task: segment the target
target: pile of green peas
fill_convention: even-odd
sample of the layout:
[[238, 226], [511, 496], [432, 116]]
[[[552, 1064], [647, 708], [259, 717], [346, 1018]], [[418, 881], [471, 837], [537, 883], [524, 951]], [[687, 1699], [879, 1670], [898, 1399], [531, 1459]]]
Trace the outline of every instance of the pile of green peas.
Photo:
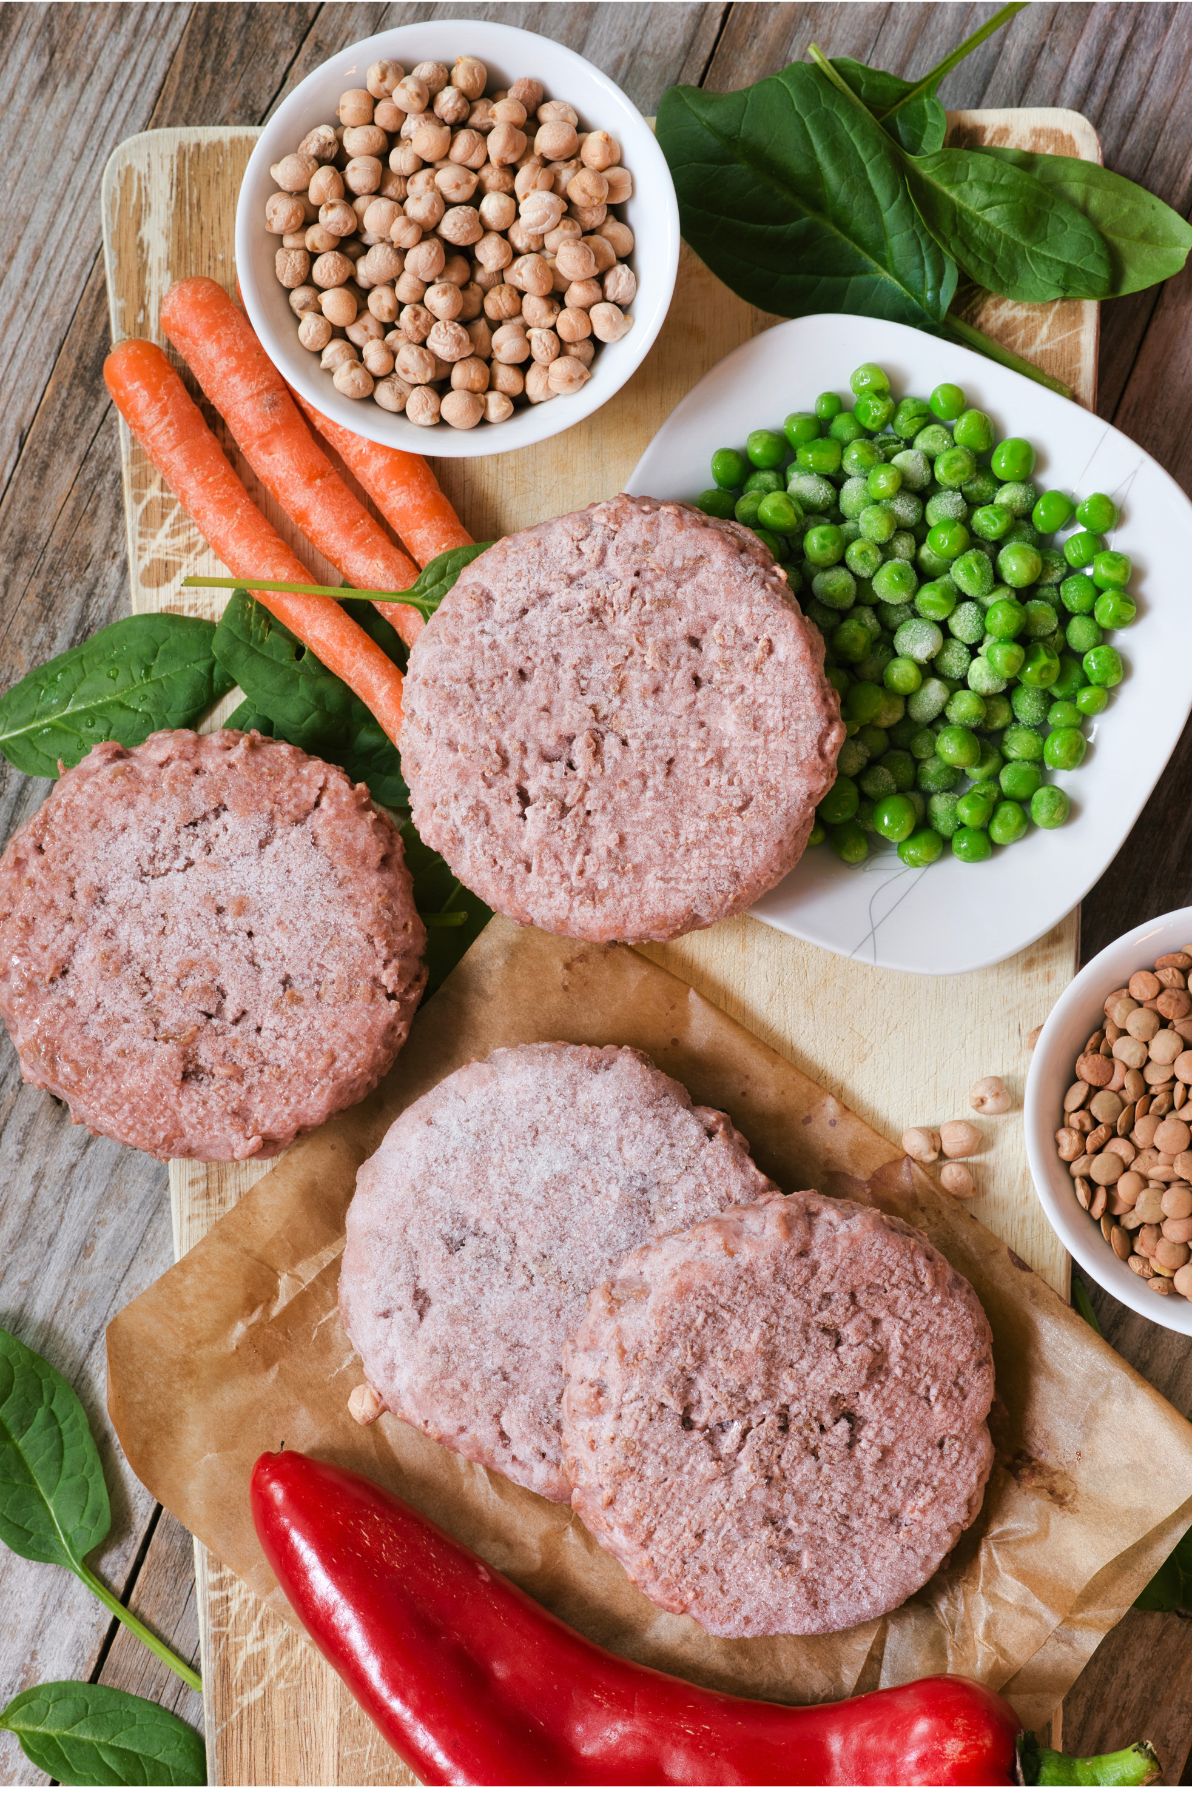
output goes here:
[[776, 429], [754, 429], [742, 448], [718, 448], [711, 460], [713, 486], [696, 498], [701, 511], [747, 525], [767, 545], [825, 642], [827, 677], [839, 696], [847, 733], [833, 786], [820, 805], [811, 842], [827, 839], [845, 863], [859, 864], [870, 854], [872, 835], [894, 844], [903, 863], [919, 869], [936, 861], [947, 846], [963, 862], [981, 862], [1034, 826], [1055, 830], [1068, 820], [1071, 802], [1050, 775], [1077, 768], [1086, 754], [1085, 723], [1105, 709], [1125, 670], [1108, 636], [1135, 620], [1130, 561], [1104, 542], [1119, 516], [1112, 498], [1097, 492], [1081, 500], [1033, 486], [1036, 452], [1023, 437], [998, 439], [993, 421], [953, 383], [941, 383], [927, 398], [893, 398], [885, 370], [866, 362], [850, 376], [851, 399], [830, 391]]

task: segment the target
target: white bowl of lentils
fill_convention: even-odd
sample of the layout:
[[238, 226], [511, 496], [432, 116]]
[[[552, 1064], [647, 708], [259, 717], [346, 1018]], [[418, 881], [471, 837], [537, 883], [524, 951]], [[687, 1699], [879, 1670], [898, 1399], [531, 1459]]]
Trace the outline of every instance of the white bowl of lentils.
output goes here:
[[1184, 907], [1126, 933], [1085, 965], [1057, 1002], [1039, 1034], [1026, 1084], [1025, 1125], [1027, 1155], [1044, 1211], [1070, 1254], [1107, 1292], [1147, 1318], [1190, 1336], [1191, 1327], [1191, 909]]
[[305, 400], [341, 425], [381, 444], [438, 457], [491, 454], [540, 442], [587, 417], [622, 387], [646, 356], [666, 317], [679, 261], [679, 223], [673, 185], [652, 131], [619, 87], [575, 52], [536, 34], [492, 21], [437, 19], [382, 32], [330, 58], [287, 95], [261, 133], [240, 189], [236, 226], [237, 275], [250, 321], [276, 367]]

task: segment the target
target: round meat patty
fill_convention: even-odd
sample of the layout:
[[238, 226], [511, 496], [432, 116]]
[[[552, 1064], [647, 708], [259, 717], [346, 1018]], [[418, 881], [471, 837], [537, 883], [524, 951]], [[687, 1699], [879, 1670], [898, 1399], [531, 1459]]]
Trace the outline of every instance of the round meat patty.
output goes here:
[[612, 1279], [592, 1293], [584, 1321], [565, 1353], [564, 1459], [579, 1516], [649, 1597], [667, 1611], [689, 1614], [717, 1637], [821, 1633], [882, 1617], [926, 1583], [979, 1511], [993, 1453], [986, 1422], [994, 1391], [990, 1330], [972, 1288], [920, 1234], [868, 1207], [801, 1192], [726, 1213], [633, 1252]]
[[18, 1048], [23, 1077], [68, 1102], [74, 1121], [161, 1158], [237, 1159], [277, 1153], [296, 1136], [366, 1095], [393, 1062], [424, 987], [424, 929], [414, 907], [400, 835], [338, 768], [255, 733], [163, 731], [133, 749], [103, 743], [61, 777], [41, 809], [11, 840], [0, 860], [0, 1012]]
[[417, 829], [460, 879], [496, 911], [560, 934], [596, 941], [665, 939], [743, 911], [791, 869], [807, 843], [816, 806], [832, 783], [844, 734], [837, 698], [823, 674], [823, 641], [799, 610], [781, 570], [753, 533], [678, 503], [620, 496], [506, 538], [469, 564], [422, 633], [409, 662], [401, 751]]
[[554, 1500], [566, 1499], [569, 1489], [561, 1468], [562, 1343], [581, 1317], [589, 1290], [634, 1246], [655, 1235], [773, 1191], [725, 1114], [694, 1106], [686, 1090], [633, 1049], [549, 1043], [502, 1049], [453, 1073], [405, 1111], [361, 1170], [349, 1214], [341, 1281], [342, 1316], [368, 1381], [390, 1410], [449, 1447]]

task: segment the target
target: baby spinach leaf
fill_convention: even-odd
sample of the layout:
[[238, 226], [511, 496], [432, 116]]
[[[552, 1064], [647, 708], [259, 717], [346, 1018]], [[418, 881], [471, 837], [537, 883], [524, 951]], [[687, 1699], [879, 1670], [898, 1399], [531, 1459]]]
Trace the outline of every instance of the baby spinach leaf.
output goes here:
[[230, 685], [213, 658], [213, 626], [209, 621], [174, 613], [147, 613], [116, 620], [80, 644], [32, 670], [0, 697], [0, 753], [29, 775], [56, 777], [60, 763], [72, 767], [97, 743], [114, 740], [126, 746], [138, 745], [156, 730], [192, 726]]
[[259, 712], [248, 699], [243, 699], [225, 721], [225, 728], [245, 732], [256, 731], [265, 736], [278, 736], [273, 723], [266, 715]]
[[14, 1697], [0, 1714], [0, 1728], [14, 1733], [29, 1760], [62, 1785], [177, 1785], [204, 1786], [206, 1781], [204, 1742], [194, 1728], [159, 1704], [107, 1687], [73, 1680], [39, 1684]]
[[905, 184], [901, 154], [885, 131], [812, 64], [796, 63], [742, 91], [721, 95], [686, 87], [669, 87], [660, 104], [656, 130], [675, 182], [685, 238], [714, 272], [750, 303], [791, 316], [823, 310], [861, 312], [920, 326], [941, 321], [956, 287], [957, 270], [923, 224]]
[[435, 992], [491, 918], [490, 908], [455, 878], [439, 854], [423, 843], [409, 817], [401, 821], [406, 863], [413, 881], [414, 901], [426, 924], [428, 935], [426, 958], [428, 977], [425, 996], [426, 1000]]
[[910, 191], [928, 226], [968, 279], [995, 293], [1020, 301], [1046, 301], [1061, 297], [1098, 298], [1110, 289], [1113, 263], [1101, 232], [1077, 207], [1022, 170], [983, 151], [951, 148], [908, 159]]
[[908, 104], [904, 99], [914, 85], [885, 70], [873, 68], [849, 58], [830, 58], [832, 64], [855, 95], [866, 105], [903, 149], [912, 154], [926, 154], [942, 148], [948, 124], [945, 109], [933, 93], [922, 94]]
[[1171, 278], [1183, 269], [1192, 244], [1191, 225], [1162, 200], [1130, 180], [1101, 165], [1072, 158], [991, 145], [984, 154], [1003, 161], [1036, 178], [1041, 186], [1083, 213], [1106, 240], [1113, 268], [1103, 297], [1114, 297], [1139, 291]]
[[1164, 1612], [1190, 1611], [1192, 1584], [1192, 1538], [1190, 1528], [1133, 1604], [1140, 1610]]
[[449, 550], [434, 558], [422, 570], [412, 588], [396, 596], [400, 602], [411, 597], [438, 604], [453, 586], [463, 568], [492, 545], [490, 540]]
[[110, 1527], [110, 1503], [100, 1459], [84, 1409], [69, 1384], [51, 1365], [8, 1332], [0, 1328], [0, 1540], [23, 1558], [79, 1570], [82, 1558], [104, 1539]]

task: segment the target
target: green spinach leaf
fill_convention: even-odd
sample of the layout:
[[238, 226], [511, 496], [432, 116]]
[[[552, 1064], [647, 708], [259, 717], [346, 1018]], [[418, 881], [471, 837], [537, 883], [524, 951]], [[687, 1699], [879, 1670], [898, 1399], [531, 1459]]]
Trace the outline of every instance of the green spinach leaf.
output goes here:
[[455, 878], [439, 854], [423, 843], [409, 817], [401, 821], [406, 863], [413, 881], [415, 903], [426, 924], [428, 935], [426, 958], [428, 974], [425, 998], [431, 997], [493, 915], [488, 907]]
[[1076, 206], [1021, 169], [980, 150], [950, 148], [908, 160], [911, 194], [931, 231], [968, 278], [988, 290], [1018, 301], [1042, 302], [1061, 297], [1098, 298], [1110, 290], [1113, 262], [1101, 232]]
[[73, 1680], [38, 1685], [16, 1696], [0, 1714], [0, 1728], [15, 1733], [28, 1759], [62, 1785], [157, 1785], [204, 1786], [206, 1779], [204, 1743], [194, 1728], [159, 1704], [107, 1687]]
[[256, 731], [265, 736], [278, 736], [271, 720], [257, 710], [249, 700], [243, 699], [225, 721], [225, 728], [245, 732]]
[[1191, 1606], [1192, 1578], [1192, 1537], [1190, 1528], [1180, 1540], [1171, 1554], [1134, 1603], [1139, 1610], [1164, 1612], [1189, 1611]]
[[27, 775], [56, 777], [60, 763], [73, 767], [96, 743], [111, 740], [133, 747], [161, 728], [193, 726], [229, 686], [213, 655], [214, 626], [208, 621], [173, 612], [132, 615], [102, 628], [85, 641], [31, 671], [0, 697], [0, 753]]
[[1104, 298], [1135, 293], [1172, 277], [1184, 268], [1193, 241], [1190, 224], [1162, 200], [1130, 180], [1098, 164], [1071, 158], [991, 145], [983, 154], [1002, 160], [1037, 179], [1041, 186], [1085, 215], [1107, 242], [1113, 268]]
[[903, 149], [912, 154], [926, 154], [942, 148], [948, 124], [945, 108], [933, 93], [924, 93], [908, 104], [903, 97], [915, 86], [886, 70], [876, 69], [851, 59], [837, 57], [829, 59], [849, 88], [878, 118], [886, 112], [889, 116], [880, 122]]
[[822, 310], [861, 312], [926, 327], [945, 317], [958, 272], [922, 222], [906, 186], [901, 154], [885, 130], [811, 64], [796, 63], [740, 92], [719, 95], [687, 87], [668, 88], [660, 104], [656, 130], [675, 182], [685, 238], [714, 272], [750, 303], [791, 316]]
[[410, 598], [416, 598], [435, 605], [441, 601], [453, 586], [463, 568], [490, 546], [492, 541], [484, 541], [447, 551], [434, 558], [422, 570], [412, 588], [396, 596], [400, 601]]
[[105, 1538], [110, 1527], [110, 1503], [98, 1451], [83, 1407], [69, 1384], [51, 1365], [8, 1332], [0, 1328], [0, 1540], [21, 1557], [74, 1569]]

